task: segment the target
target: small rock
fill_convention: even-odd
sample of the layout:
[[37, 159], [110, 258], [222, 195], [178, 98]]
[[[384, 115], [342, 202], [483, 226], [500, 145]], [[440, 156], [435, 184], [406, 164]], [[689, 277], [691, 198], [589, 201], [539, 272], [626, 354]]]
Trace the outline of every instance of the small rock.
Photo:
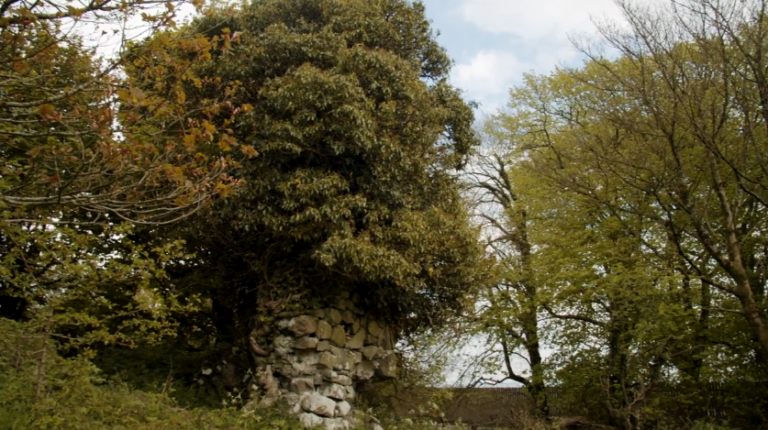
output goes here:
[[316, 371], [316, 366], [320, 360], [320, 354], [314, 351], [308, 352], [300, 351], [296, 356], [296, 360], [293, 362], [292, 366], [298, 373], [308, 375], [313, 375]]
[[329, 368], [328, 369], [324, 369], [320, 370], [319, 374], [323, 377], [324, 380], [333, 382], [334, 377], [335, 379], [338, 375], [336, 372]]
[[302, 377], [298, 378], [291, 379], [291, 390], [295, 393], [300, 395], [306, 392], [314, 391], [315, 382], [313, 377]]
[[332, 335], [330, 341], [340, 347], [344, 346], [346, 342], [346, 337], [344, 329], [341, 325], [336, 325], [332, 331]]
[[280, 361], [274, 365], [275, 367], [275, 371], [284, 377], [289, 377], [289, 378], [301, 376], [301, 366], [294, 366], [298, 362], [294, 361], [290, 362], [286, 361]]
[[313, 413], [320, 416], [332, 418], [334, 416], [336, 403], [334, 400], [314, 392], [304, 397], [301, 402], [301, 406], [305, 411]]
[[356, 366], [354, 375], [357, 380], [368, 380], [372, 378], [375, 374], [375, 367], [371, 361], [365, 360]]
[[397, 375], [397, 357], [395, 353], [389, 353], [380, 360], [379, 371], [380, 376], [387, 378], [395, 378]]
[[380, 333], [379, 338], [381, 342], [381, 346], [386, 350], [392, 350], [394, 347], [392, 336], [391, 337], [390, 332], [387, 328], [383, 328]]
[[329, 342], [325, 340], [323, 340], [318, 342], [316, 349], [316, 351], [320, 352], [327, 351], [331, 349], [331, 346]]
[[366, 332], [361, 330], [346, 342], [346, 348], [351, 349], [358, 349], [363, 348], [366, 335]]
[[365, 343], [367, 345], [378, 345], [379, 341], [378, 336], [374, 336], [369, 331], [366, 336]]
[[377, 322], [373, 320], [371, 320], [368, 324], [368, 332], [370, 332], [374, 337], [378, 337], [381, 331], [379, 326]]
[[301, 396], [298, 394], [291, 392], [281, 394], [282, 399], [289, 405], [293, 405], [295, 407], [299, 407], [293, 412], [297, 414], [301, 412], [300, 402]]
[[331, 326], [335, 326], [341, 323], [342, 319], [341, 314], [337, 309], [329, 308], [325, 310], [325, 319]]
[[332, 334], [332, 326], [328, 322], [324, 321], [319, 321], [317, 328], [316, 335], [318, 339], [325, 340], [330, 339]]
[[341, 418], [329, 419], [327, 418], [323, 420], [324, 422], [324, 426], [325, 430], [346, 430], [350, 427], [347, 421]]
[[320, 391], [322, 395], [332, 399], [340, 400], [344, 400], [346, 398], [346, 394], [345, 387], [341, 385], [334, 383], [330, 383], [332, 384], [327, 384], [323, 385]]
[[331, 369], [336, 365], [337, 359], [331, 352], [325, 351], [320, 354], [318, 362], [318, 365], [322, 366], [326, 368]]
[[276, 354], [281, 356], [286, 355], [292, 354], [293, 348], [294, 338], [287, 336], [277, 336], [273, 341], [273, 348]]
[[354, 304], [351, 300], [347, 299], [342, 299], [342, 302], [345, 310], [353, 311]]
[[348, 415], [351, 409], [351, 405], [346, 401], [341, 401], [336, 404], [336, 411], [335, 415], [339, 417], [344, 417]]
[[299, 339], [294, 343], [293, 348], [301, 350], [315, 350], [318, 343], [318, 339], [314, 337], [308, 337], [306, 336]]
[[320, 354], [314, 351], [298, 351], [296, 357], [300, 362], [313, 365], [318, 363]]
[[336, 376], [330, 378], [331, 382], [345, 386], [351, 385], [352, 384], [352, 380], [349, 376], [343, 375], [334, 375]]
[[304, 413], [299, 415], [299, 420], [304, 427], [310, 429], [308, 428], [313, 428], [323, 426], [324, 424], [323, 418], [311, 413]]
[[375, 422], [372, 426], [372, 430], [384, 430], [382, 426], [380, 424], [376, 423]]
[[351, 386], [346, 386], [345, 389], [345, 400], [349, 402], [354, 402], [356, 393], [355, 392], [354, 388]]
[[351, 310], [347, 310], [342, 313], [342, 321], [346, 324], [352, 324], [354, 323], [356, 319], [354, 315]]
[[320, 385], [322, 384], [324, 379], [322, 374], [320, 373], [318, 373], [313, 376], [313, 381], [315, 385]]
[[280, 388], [272, 372], [272, 366], [267, 366], [263, 371], [259, 372], [259, 384], [264, 391], [264, 395], [259, 402], [259, 406], [270, 407], [275, 403], [280, 396]]
[[348, 307], [354, 314], [359, 315], [363, 315], [366, 313], [364, 312], [353, 303], [355, 302], [350, 302], [350, 304]]
[[262, 389], [268, 394], [277, 394], [279, 386], [277, 381], [274, 377], [273, 372], [271, 366], [267, 365], [265, 369], [258, 374], [258, 382]]
[[313, 311], [313, 315], [317, 318], [321, 319], [324, 318], [325, 314], [324, 310], [320, 309], [317, 309]]
[[316, 332], [318, 324], [318, 320], [314, 316], [302, 315], [291, 319], [288, 324], [287, 329], [293, 333], [297, 337], [307, 336]]
[[314, 373], [316, 369], [314, 365], [306, 363], [299, 362], [295, 362], [292, 366], [294, 372], [289, 372], [288, 376], [310, 375]]
[[337, 359], [334, 368], [335, 370], [346, 371], [350, 372], [354, 370], [355, 364], [355, 356], [353, 352], [347, 350], [343, 350], [341, 356], [336, 356]]
[[362, 348], [360, 350], [363, 356], [368, 360], [374, 360], [377, 356], [378, 355], [380, 350], [379, 347], [375, 346], [376, 345], [372, 345], [370, 346], [366, 346]]

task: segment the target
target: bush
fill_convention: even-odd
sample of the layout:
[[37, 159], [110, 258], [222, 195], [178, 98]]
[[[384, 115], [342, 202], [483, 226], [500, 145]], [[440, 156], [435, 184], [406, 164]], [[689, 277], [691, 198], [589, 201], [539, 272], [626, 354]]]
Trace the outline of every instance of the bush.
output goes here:
[[43, 339], [37, 326], [0, 319], [0, 430], [89, 430], [93, 429], [156, 430], [228, 429], [249, 430], [297, 430], [302, 428], [296, 419], [281, 411], [280, 407], [270, 410], [261, 410], [256, 414], [245, 414], [237, 408], [182, 408], [166, 394], [151, 393], [135, 390], [120, 382], [108, 381], [101, 377], [98, 369], [84, 356], [65, 358], [58, 355], [52, 345], [43, 349]]

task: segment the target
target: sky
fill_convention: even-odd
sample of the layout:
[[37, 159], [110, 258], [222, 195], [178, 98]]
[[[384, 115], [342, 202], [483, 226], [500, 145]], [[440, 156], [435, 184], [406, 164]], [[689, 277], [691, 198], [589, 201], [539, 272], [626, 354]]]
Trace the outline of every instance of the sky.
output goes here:
[[449, 55], [455, 62], [450, 79], [455, 86], [465, 91], [465, 99], [480, 102], [480, 113], [494, 113], [507, 103], [509, 87], [520, 84], [525, 73], [534, 72], [542, 75], [553, 71], [557, 65], [577, 66], [584, 60], [570, 41], [569, 36], [596, 35], [594, 20], [600, 22], [621, 20], [621, 13], [612, 0], [422, 0], [433, 28], [439, 31], [438, 42], [447, 49]]

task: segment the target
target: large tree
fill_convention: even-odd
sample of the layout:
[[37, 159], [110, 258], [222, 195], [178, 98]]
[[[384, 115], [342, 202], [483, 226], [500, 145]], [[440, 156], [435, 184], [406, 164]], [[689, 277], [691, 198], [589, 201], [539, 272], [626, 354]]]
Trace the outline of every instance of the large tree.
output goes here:
[[[709, 310], [738, 313], [750, 329], [757, 361], [768, 364], [768, 329], [766, 322], [765, 234], [766, 186], [765, 161], [766, 129], [765, 64], [767, 6], [765, 2], [691, 0], [675, 4], [666, 11], [645, 11], [623, 3], [632, 32], [602, 29], [607, 41], [622, 53], [622, 61], [614, 62], [593, 56], [593, 75], [578, 79], [587, 83], [596, 103], [605, 106], [599, 112], [603, 129], [599, 132], [590, 129], [582, 146], [605, 173], [623, 182], [628, 190], [648, 196], [654, 203], [645, 208], [618, 205], [608, 201], [602, 202], [612, 210], [636, 212], [663, 227], [681, 260], [679, 271], [692, 276], [736, 301], [738, 305]], [[594, 187], [574, 178], [573, 186], [597, 196]], [[654, 244], [647, 243], [648, 248], [658, 250]]]
[[[495, 280], [479, 291], [471, 324], [475, 329], [473, 334], [485, 338], [486, 349], [472, 361], [476, 371], [490, 371], [504, 375], [498, 378], [480, 377], [472, 381], [473, 385], [496, 385], [509, 380], [522, 384], [534, 402], [536, 415], [545, 418], [549, 415], [541, 337], [542, 292], [534, 270], [535, 247], [529, 236], [529, 206], [518, 188], [520, 172], [514, 169], [519, 154], [508, 143], [507, 138], [510, 131], [497, 120], [486, 120], [483, 147], [472, 159], [466, 180], [467, 192], [472, 198], [474, 216], [484, 228], [486, 249], [495, 257]], [[522, 359], [524, 370], [517, 369], [517, 359]]]
[[[690, 388], [712, 381], [765, 380], [767, 368], [765, 262], [765, 97], [766, 2], [689, 0], [655, 10], [620, 1], [630, 26], [601, 27], [605, 42], [621, 56], [607, 59], [589, 45], [583, 48], [589, 59], [582, 68], [558, 71], [546, 77], [528, 76], [524, 85], [512, 92], [510, 109], [496, 118], [506, 133], [514, 166], [507, 175], [519, 183], [517, 197], [526, 197], [528, 239], [533, 243], [539, 298], [553, 343], [562, 349], [551, 360], [558, 381], [572, 386], [578, 377], [602, 379], [606, 405], [614, 423], [632, 429], [639, 425], [653, 385], [673, 383]], [[764, 395], [754, 391], [754, 402], [744, 402], [758, 410], [764, 406]], [[694, 390], [674, 393], [677, 400], [703, 394]]]
[[[195, 22], [182, 31], [214, 37], [229, 35], [235, 41], [231, 51], [217, 55], [212, 63], [193, 69], [202, 79], [216, 75], [224, 82], [240, 82], [242, 90], [234, 101], [248, 104], [248, 112], [229, 125], [238, 141], [253, 145], [259, 157], [240, 160], [235, 175], [247, 183], [235, 196], [169, 233], [183, 237], [198, 259], [180, 264], [174, 284], [210, 298], [210, 317], [218, 340], [236, 340], [245, 337], [259, 320], [294, 305], [296, 300], [323, 302], [345, 291], [357, 297], [359, 303], [403, 333], [440, 322], [463, 309], [465, 296], [483, 279], [477, 265], [482, 256], [460, 197], [455, 173], [477, 141], [472, 129], [473, 112], [447, 80], [450, 60], [434, 38], [421, 4], [398, 0], [257, 0], [236, 10], [225, 10]], [[212, 91], [191, 88], [188, 98], [203, 101], [216, 95]], [[219, 124], [227, 119], [213, 116]]]

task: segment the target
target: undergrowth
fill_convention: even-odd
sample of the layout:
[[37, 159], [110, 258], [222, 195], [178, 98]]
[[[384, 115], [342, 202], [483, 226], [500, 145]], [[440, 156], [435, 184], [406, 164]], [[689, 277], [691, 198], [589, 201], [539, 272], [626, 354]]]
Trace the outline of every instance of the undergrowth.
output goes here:
[[[167, 357], [167, 351], [147, 349], [140, 355], [133, 357], [129, 354], [108, 356], [94, 361], [92, 352], [84, 351], [74, 357], [66, 358], [57, 354], [54, 342], [41, 336], [39, 328], [0, 318], [0, 430], [94, 430], [99, 429], [122, 430], [301, 430], [302, 426], [295, 417], [287, 413], [288, 407], [279, 404], [272, 408], [246, 412], [238, 407], [228, 407], [223, 402], [201, 401], [198, 397], [204, 397], [205, 393], [195, 391], [195, 387], [182, 379], [176, 380], [166, 375], [182, 375], [192, 371], [200, 360], [199, 356], [177, 358], [174, 371], [165, 371], [163, 357]], [[468, 429], [466, 425], [442, 424], [442, 402], [431, 397], [426, 411], [410, 411], [407, 418], [373, 407], [372, 414], [388, 418], [382, 423], [385, 430]], [[545, 422], [532, 419], [520, 422], [525, 430], [561, 430], [563, 422]], [[727, 427], [698, 421], [685, 430], [731, 430]], [[93, 363], [109, 364], [110, 371], [105, 373]], [[370, 422], [359, 429], [372, 428]], [[608, 428], [603, 425], [587, 428]], [[367, 409], [364, 405], [358, 405], [360, 410]], [[121, 367], [124, 372], [114, 372]]]
[[297, 420], [277, 408], [260, 410], [255, 413], [246, 414], [237, 408], [217, 407], [180, 407], [168, 387], [160, 392], [138, 390], [114, 378], [105, 378], [101, 371], [89, 360], [87, 352], [74, 358], [64, 358], [57, 354], [52, 341], [45, 345], [43, 338], [27, 325], [0, 319], [0, 430], [94, 430], [98, 429], [129, 430], [295, 430], [302, 428]]

